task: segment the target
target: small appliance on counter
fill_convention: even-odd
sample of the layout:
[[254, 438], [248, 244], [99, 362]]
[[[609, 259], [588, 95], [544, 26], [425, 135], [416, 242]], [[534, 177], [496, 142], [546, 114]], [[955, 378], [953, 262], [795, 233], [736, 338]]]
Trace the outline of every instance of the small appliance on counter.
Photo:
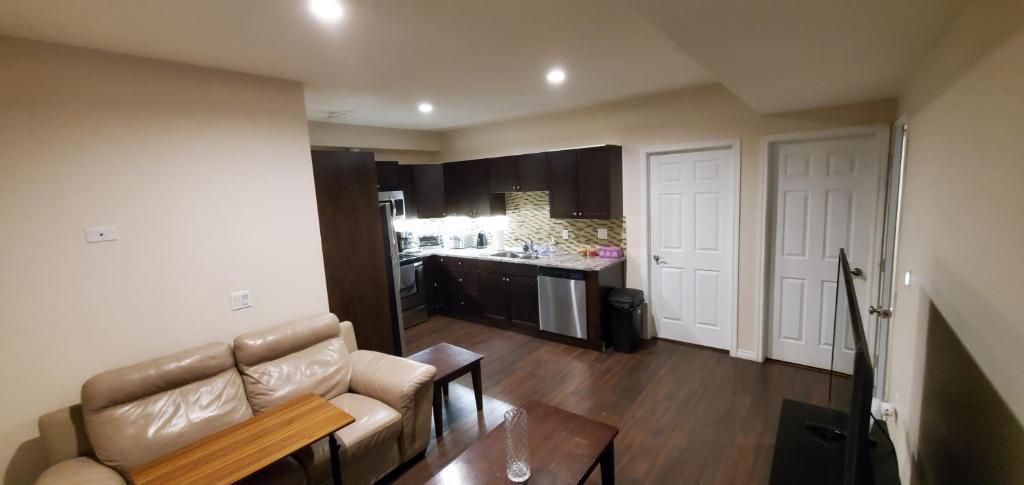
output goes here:
[[415, 240], [412, 232], [406, 231], [396, 231], [396, 237], [398, 246], [400, 251], [406, 251], [415, 248]]
[[476, 248], [487, 248], [489, 241], [486, 233], [480, 231], [476, 236]]
[[464, 235], [454, 234], [449, 237], [450, 242], [448, 247], [452, 249], [462, 249], [466, 248], [465, 243], [465, 239]]
[[438, 234], [432, 234], [418, 237], [419, 247], [422, 249], [440, 248], [444, 246], [443, 241], [443, 237]]

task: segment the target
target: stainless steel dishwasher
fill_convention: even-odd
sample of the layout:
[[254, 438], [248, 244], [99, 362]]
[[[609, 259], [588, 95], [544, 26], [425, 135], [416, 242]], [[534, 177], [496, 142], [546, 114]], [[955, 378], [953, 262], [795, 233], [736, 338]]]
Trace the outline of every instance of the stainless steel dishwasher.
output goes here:
[[587, 322], [586, 275], [585, 271], [542, 267], [539, 270], [538, 286], [540, 319], [540, 330], [583, 339], [588, 339]]

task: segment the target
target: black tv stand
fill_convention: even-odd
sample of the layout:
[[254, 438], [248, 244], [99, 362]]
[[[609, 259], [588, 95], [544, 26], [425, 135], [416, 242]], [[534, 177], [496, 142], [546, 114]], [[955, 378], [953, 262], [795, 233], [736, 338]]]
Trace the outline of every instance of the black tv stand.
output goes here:
[[845, 444], [846, 434], [844, 429], [838, 428], [832, 425], [817, 422], [807, 421], [804, 424], [806, 430], [822, 444], [827, 446], [837, 444]]
[[[826, 485], [842, 485], [846, 440], [845, 426], [847, 413], [798, 401], [784, 400], [781, 410], [769, 484], [780, 485], [798, 485], [803, 484]], [[900, 484], [894, 451], [885, 438], [880, 440], [873, 429], [872, 434], [873, 442], [871, 457], [875, 485]]]

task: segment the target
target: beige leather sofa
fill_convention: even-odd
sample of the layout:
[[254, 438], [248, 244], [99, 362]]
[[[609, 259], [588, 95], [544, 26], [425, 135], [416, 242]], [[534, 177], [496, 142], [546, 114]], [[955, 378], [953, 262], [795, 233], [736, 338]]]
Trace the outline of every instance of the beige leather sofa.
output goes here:
[[[39, 418], [40, 433], [52, 466], [39, 477], [37, 485], [70, 484], [105, 485], [125, 484], [128, 470], [307, 392], [316, 393], [355, 417], [357, 421], [337, 432], [345, 485], [373, 483], [404, 462], [425, 451], [430, 435], [433, 367], [381, 353], [358, 350], [351, 324], [328, 314], [317, 318], [291, 323], [237, 336], [233, 347], [223, 344], [209, 344], [94, 376], [82, 386], [82, 404], [54, 411]], [[326, 438], [268, 467], [245, 481], [250, 483], [295, 484], [318, 484], [329, 480], [329, 443]]]

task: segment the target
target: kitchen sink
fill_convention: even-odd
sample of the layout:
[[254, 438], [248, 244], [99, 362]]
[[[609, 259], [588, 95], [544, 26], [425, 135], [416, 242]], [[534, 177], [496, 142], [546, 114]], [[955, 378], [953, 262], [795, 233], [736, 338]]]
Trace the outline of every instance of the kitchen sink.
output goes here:
[[503, 251], [501, 252], [494, 253], [489, 256], [495, 257], [510, 258], [518, 259], [521, 258], [521, 254], [510, 251]]
[[525, 259], [532, 260], [539, 259], [539, 255], [532, 253], [520, 253], [509, 251], [504, 251], [500, 252], [494, 253], [489, 256], [516, 259]]

